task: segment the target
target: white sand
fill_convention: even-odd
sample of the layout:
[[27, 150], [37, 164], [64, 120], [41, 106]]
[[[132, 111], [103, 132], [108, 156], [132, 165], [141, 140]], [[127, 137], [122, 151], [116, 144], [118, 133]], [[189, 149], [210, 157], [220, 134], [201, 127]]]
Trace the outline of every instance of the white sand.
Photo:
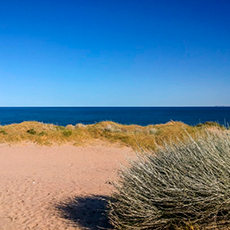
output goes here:
[[[117, 171], [120, 167], [119, 163], [126, 164], [126, 156], [133, 156], [134, 152], [128, 148], [123, 148], [104, 146], [100, 145], [84, 147], [64, 146], [58, 147], [43, 147], [31, 144], [10, 146], [1, 143], [0, 148], [0, 230], [10, 230], [39, 229], [45, 230], [72, 229], [99, 229], [100, 226], [108, 229], [108, 219], [104, 216], [105, 204], [101, 197], [107, 198], [114, 188], [108, 182], [117, 178]], [[97, 195], [97, 197], [91, 197], [91, 195]]]

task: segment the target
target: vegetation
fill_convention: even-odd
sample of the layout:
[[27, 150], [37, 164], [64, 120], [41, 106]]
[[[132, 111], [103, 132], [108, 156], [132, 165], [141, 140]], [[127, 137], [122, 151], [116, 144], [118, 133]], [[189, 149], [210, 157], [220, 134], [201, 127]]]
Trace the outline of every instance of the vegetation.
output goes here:
[[36, 133], [36, 131], [32, 128], [28, 130], [27, 129], [27, 133], [32, 134], [30, 135], [35, 135]]
[[63, 132], [63, 136], [68, 137], [70, 137], [72, 135], [72, 131], [70, 130], [64, 130]]
[[[123, 125], [112, 122], [106, 121], [90, 125], [81, 124], [62, 126], [37, 122], [26, 122], [4, 126], [0, 126], [0, 143], [7, 143], [30, 142], [42, 145], [64, 144], [83, 145], [99, 141], [131, 147], [142, 152], [138, 160], [131, 163], [131, 167], [120, 172], [120, 181], [114, 185], [118, 191], [113, 194], [110, 204], [110, 219], [115, 228], [120, 229], [193, 229], [217, 226], [224, 229], [225, 224], [229, 224], [230, 198], [230, 164], [228, 160], [230, 156], [229, 129], [213, 122], [209, 122], [195, 126], [190, 126], [183, 123], [173, 121], [163, 124], [143, 126], [133, 125]], [[147, 150], [152, 154], [142, 154]]]
[[163, 142], [177, 142], [178, 140], [182, 140], [185, 133], [188, 133], [195, 138], [195, 134], [203, 132], [208, 129], [215, 131], [222, 131], [227, 129], [214, 123], [210, 123], [200, 124], [195, 127], [187, 125], [181, 122], [173, 122], [173, 121], [163, 124], [143, 126], [133, 125], [123, 125], [112, 122], [106, 121], [90, 125], [77, 124], [75, 125], [59, 126], [51, 124], [46, 124], [38, 122], [24, 122], [19, 124], [15, 124], [3, 126], [0, 126], [0, 142], [12, 143], [23, 142], [31, 142], [43, 145], [62, 144], [69, 143], [75, 145], [83, 145], [94, 142], [98, 140], [121, 145], [130, 146], [136, 150], [147, 149], [155, 150], [158, 145], [162, 145]]
[[120, 180], [114, 184], [116, 191], [113, 195], [110, 202], [110, 211], [109, 215], [111, 222], [116, 229], [218, 229], [227, 229], [230, 225], [230, 138], [227, 133], [215, 134], [206, 132], [205, 136], [198, 136], [195, 140], [189, 136], [185, 140], [178, 143], [170, 145], [166, 144], [163, 148], [159, 148], [156, 152], [139, 156], [138, 160], [131, 162], [131, 167], [123, 169], [120, 173]]
[[0, 130], [0, 134], [7, 135], [7, 134], [4, 130]]

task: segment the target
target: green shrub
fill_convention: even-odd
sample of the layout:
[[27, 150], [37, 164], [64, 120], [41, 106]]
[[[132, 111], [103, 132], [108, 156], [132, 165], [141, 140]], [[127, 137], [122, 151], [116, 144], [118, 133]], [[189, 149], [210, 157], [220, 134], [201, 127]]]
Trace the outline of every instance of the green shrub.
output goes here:
[[39, 136], [43, 136], [47, 134], [43, 131], [39, 133]]
[[27, 133], [34, 135], [36, 134], [36, 131], [32, 128], [28, 130], [27, 129]]
[[7, 132], [4, 130], [0, 130], [0, 134], [7, 135]]
[[67, 137], [71, 136], [72, 135], [72, 131], [70, 130], [64, 130], [63, 133], [64, 136]]
[[153, 154], [145, 154], [141, 156], [135, 161], [131, 161], [129, 168], [125, 168], [120, 171], [120, 180], [114, 184], [116, 191], [112, 196], [108, 206], [110, 206], [109, 217], [112, 225], [117, 229], [203, 229], [212, 227], [212, 229], [227, 229], [230, 224], [230, 137], [226, 134], [221, 135], [207, 134], [207, 137], [198, 137], [196, 141], [192, 139], [186, 143], [181, 143], [176, 145], [166, 146]]

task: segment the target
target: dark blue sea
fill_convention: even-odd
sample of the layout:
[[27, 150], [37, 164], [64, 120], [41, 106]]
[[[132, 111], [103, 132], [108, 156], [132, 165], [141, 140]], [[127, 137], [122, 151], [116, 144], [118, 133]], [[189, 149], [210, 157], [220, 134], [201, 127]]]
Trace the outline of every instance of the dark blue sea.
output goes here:
[[171, 121], [181, 121], [187, 124], [192, 125], [209, 121], [217, 122], [223, 125], [227, 125], [230, 124], [230, 107], [0, 107], [0, 125], [4, 125], [26, 121], [37, 121], [45, 123], [50, 123], [65, 126], [70, 123], [74, 125], [78, 123], [89, 124], [93, 124], [102, 121], [112, 121], [123, 124], [136, 124], [144, 126], [150, 124], [156, 124], [165, 123]]

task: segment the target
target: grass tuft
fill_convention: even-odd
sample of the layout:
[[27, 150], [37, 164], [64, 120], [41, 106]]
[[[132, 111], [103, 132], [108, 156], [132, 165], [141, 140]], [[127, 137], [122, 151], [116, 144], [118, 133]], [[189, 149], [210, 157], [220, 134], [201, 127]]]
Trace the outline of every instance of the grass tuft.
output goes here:
[[32, 128], [28, 130], [27, 129], [27, 133], [32, 134], [30, 135], [35, 135], [36, 133], [36, 131]]
[[0, 130], [0, 134], [7, 135], [7, 132], [4, 130]]
[[47, 134], [43, 131], [38, 134], [39, 136], [43, 136]]
[[68, 137], [70, 137], [72, 135], [72, 131], [70, 130], [65, 130], [62, 132], [63, 136]]
[[170, 145], [167, 144], [153, 153], [141, 155], [136, 161], [131, 161], [131, 166], [120, 171], [120, 180], [114, 184], [116, 191], [112, 196], [109, 204], [110, 208], [109, 217], [112, 225], [117, 229], [131, 229], [135, 230], [146, 229], [226, 229], [230, 226], [230, 138], [227, 133], [216, 134], [206, 133], [206, 136], [198, 136], [195, 140], [189, 136], [185, 137], [185, 141]]

